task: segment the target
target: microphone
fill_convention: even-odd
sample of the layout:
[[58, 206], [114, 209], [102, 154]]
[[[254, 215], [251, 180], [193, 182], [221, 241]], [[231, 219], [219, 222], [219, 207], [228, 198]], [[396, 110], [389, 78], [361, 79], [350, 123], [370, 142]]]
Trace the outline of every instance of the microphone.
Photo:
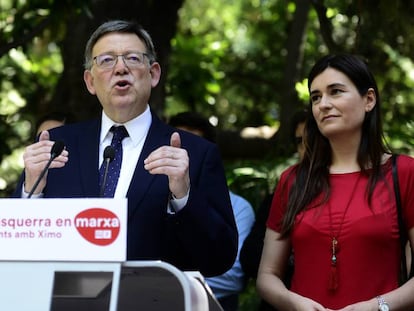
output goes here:
[[109, 167], [109, 163], [113, 161], [115, 157], [115, 149], [110, 145], [109, 145], [105, 148], [103, 156], [105, 165], [105, 169], [101, 186], [100, 197], [103, 197], [103, 194], [105, 189], [107, 176]]
[[38, 178], [28, 196], [28, 198], [32, 198], [31, 197], [38, 186], [41, 180], [44, 176], [49, 168], [53, 160], [60, 155], [65, 147], [65, 145], [63, 141], [56, 141], [52, 147], [51, 152], [51, 157]]

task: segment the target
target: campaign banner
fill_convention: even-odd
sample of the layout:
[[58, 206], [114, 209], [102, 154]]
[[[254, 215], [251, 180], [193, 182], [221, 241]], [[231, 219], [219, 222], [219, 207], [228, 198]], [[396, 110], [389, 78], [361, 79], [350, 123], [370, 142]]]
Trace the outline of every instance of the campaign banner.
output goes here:
[[79, 199], [73, 198], [65, 199], [0, 199], [0, 261], [90, 261], [121, 262], [126, 261], [127, 204], [127, 198], [85, 198]]

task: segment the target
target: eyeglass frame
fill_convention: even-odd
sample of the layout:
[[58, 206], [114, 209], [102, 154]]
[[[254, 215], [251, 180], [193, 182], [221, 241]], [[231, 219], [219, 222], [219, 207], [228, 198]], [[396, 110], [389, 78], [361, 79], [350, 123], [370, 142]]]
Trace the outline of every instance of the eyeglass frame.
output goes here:
[[[145, 65], [144, 59], [145, 57], [148, 59], [150, 66], [153, 62], [151, 58], [151, 57], [148, 53], [144, 52], [136, 51], [130, 51], [128, 52], [123, 54], [119, 54], [109, 53], [110, 52], [100, 54], [92, 58], [94, 64], [95, 63], [96, 64], [98, 68], [106, 70], [112, 69], [117, 65], [119, 57], [123, 57], [122, 58], [124, 65], [130, 68], [131, 66], [130, 64], [127, 64], [127, 61], [126, 56], [130, 54], [141, 54], [143, 59], [142, 63], [137, 66]], [[97, 59], [98, 57], [102, 57], [103, 56], [112, 56], [116, 59], [115, 60], [114, 64], [110, 67], [105, 67], [103, 66], [98, 64]], [[137, 68], [135, 65], [132, 67]]]

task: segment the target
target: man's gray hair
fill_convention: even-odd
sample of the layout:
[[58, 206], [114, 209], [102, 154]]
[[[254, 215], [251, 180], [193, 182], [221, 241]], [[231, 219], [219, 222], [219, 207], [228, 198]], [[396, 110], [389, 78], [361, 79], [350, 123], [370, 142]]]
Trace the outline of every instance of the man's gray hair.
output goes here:
[[85, 59], [84, 68], [90, 70], [93, 64], [92, 50], [97, 41], [103, 36], [109, 33], [130, 33], [135, 34], [142, 40], [146, 47], [145, 53], [147, 53], [149, 58], [150, 64], [156, 61], [156, 54], [154, 45], [151, 37], [148, 32], [135, 22], [131, 21], [117, 20], [114, 20], [103, 23], [93, 32], [86, 45], [84, 57]]

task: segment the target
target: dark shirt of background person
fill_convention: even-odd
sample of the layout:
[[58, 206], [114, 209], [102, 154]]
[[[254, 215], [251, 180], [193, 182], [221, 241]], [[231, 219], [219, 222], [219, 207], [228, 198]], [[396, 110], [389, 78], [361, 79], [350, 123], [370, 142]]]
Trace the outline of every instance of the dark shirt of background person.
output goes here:
[[[249, 234], [245, 240], [240, 253], [240, 261], [243, 269], [247, 277], [254, 279], [256, 278], [263, 248], [263, 244], [266, 228], [266, 223], [270, 208], [273, 196], [273, 194], [267, 194], [256, 212], [256, 219]], [[292, 127], [291, 131], [292, 139], [294, 139], [299, 159], [301, 159], [305, 150], [302, 138], [307, 115], [307, 111], [299, 111], [292, 117]], [[293, 258], [292, 255], [284, 280], [285, 286], [290, 287], [290, 279], [292, 275], [294, 266], [293, 265]], [[262, 299], [258, 311], [271, 311], [276, 310]]]

